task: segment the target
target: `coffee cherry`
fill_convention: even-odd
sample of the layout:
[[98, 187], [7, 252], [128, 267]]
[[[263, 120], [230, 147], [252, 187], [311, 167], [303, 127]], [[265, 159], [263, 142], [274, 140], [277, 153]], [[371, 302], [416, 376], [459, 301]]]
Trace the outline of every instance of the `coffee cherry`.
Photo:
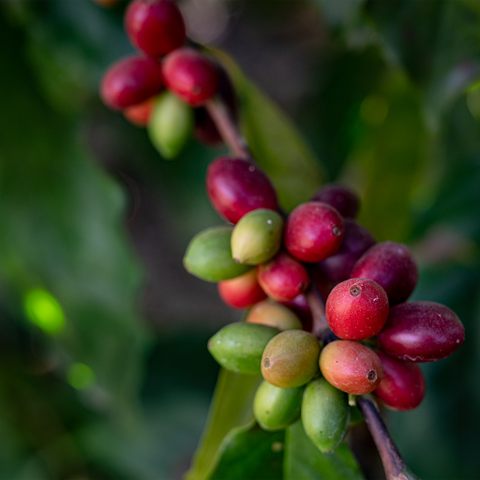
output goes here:
[[350, 394], [359, 395], [371, 392], [378, 387], [382, 377], [382, 367], [380, 359], [373, 351], [361, 344], [353, 341], [345, 340], [337, 340], [326, 345], [321, 352], [319, 363], [321, 372], [325, 379], [338, 389]]
[[301, 294], [290, 300], [286, 301], [279, 302], [294, 312], [298, 316], [302, 323], [304, 331], [311, 331], [312, 329], [313, 318], [312, 317], [312, 312], [309, 305], [305, 295]]
[[161, 66], [157, 61], [151, 58], [146, 58], [135, 56], [129, 56], [110, 66], [102, 78], [100, 88], [100, 96], [105, 105], [114, 110], [121, 110], [138, 104], [146, 100], [159, 93], [163, 88]]
[[233, 227], [225, 226], [220, 226], [207, 229], [196, 235], [190, 242], [183, 260], [184, 266], [188, 272], [206, 281], [213, 282], [217, 282], [234, 278], [247, 272], [250, 267], [239, 264], [233, 260], [231, 253], [230, 241]]
[[179, 154], [187, 142], [191, 137], [193, 126], [193, 113], [191, 108], [180, 100], [170, 92], [166, 91], [159, 96], [152, 112], [148, 128], [149, 138], [154, 146], [164, 159], [173, 159]]
[[162, 69], [165, 85], [183, 101], [192, 106], [200, 106], [216, 94], [219, 80], [218, 72], [214, 64], [203, 54], [191, 48], [182, 48], [174, 51], [165, 58]]
[[344, 340], [363, 340], [377, 335], [382, 329], [387, 319], [389, 311], [388, 297], [382, 287], [373, 280], [365, 279], [351, 279], [340, 283], [332, 290], [326, 301], [326, 314], [327, 320], [334, 334]]
[[337, 251], [342, 241], [344, 232], [344, 226], [342, 218], [336, 210], [329, 205], [319, 202], [307, 202], [296, 207], [289, 216], [286, 222], [284, 240], [285, 246], [291, 255], [300, 260], [306, 262], [318, 262], [325, 259]]
[[223, 144], [223, 140], [214, 122], [204, 107], [199, 107], [194, 109], [194, 117], [195, 121], [194, 128], [194, 136], [199, 142], [212, 147], [217, 147]]
[[[343, 240], [337, 252], [326, 259], [317, 264], [316, 273], [316, 281], [324, 282], [329, 290], [337, 284], [349, 278], [352, 270], [356, 262], [362, 254], [376, 243], [375, 238], [367, 229], [357, 222], [348, 218], [343, 220], [345, 229]], [[318, 276], [320, 272], [321, 277]]]
[[306, 434], [321, 452], [326, 453], [331, 453], [337, 448], [344, 438], [348, 430], [349, 424], [349, 409], [347, 395], [334, 387], [323, 378], [319, 377], [311, 381], [307, 386], [304, 393], [301, 410], [302, 423]]
[[374, 393], [387, 407], [393, 410], [402, 411], [412, 410], [419, 406], [424, 397], [426, 389], [425, 379], [419, 366], [414, 363], [408, 363], [396, 360], [378, 350], [377, 354], [382, 362], [383, 374], [382, 380]]
[[261, 362], [262, 354], [268, 342], [279, 332], [277, 329], [263, 325], [259, 325], [242, 322], [226, 325], [210, 339], [208, 343], [208, 349], [217, 362], [223, 367], [234, 372], [246, 374], [257, 374], [261, 373]]
[[436, 302], [419, 301], [400, 304], [390, 309], [390, 313], [385, 326], [378, 336], [380, 348], [392, 357], [405, 361], [418, 362], [430, 362], [440, 360], [450, 355], [460, 347], [464, 341], [465, 330], [457, 315], [449, 308]]
[[350, 218], [355, 218], [359, 210], [360, 202], [358, 195], [347, 187], [336, 184], [327, 184], [314, 194], [312, 200], [322, 202], [328, 204], [337, 210], [343, 217]]
[[[234, 308], [243, 309], [258, 303], [267, 298], [267, 296], [259, 284], [257, 278], [256, 270], [253, 269], [231, 280], [220, 281], [218, 284], [218, 291], [220, 296], [225, 303]], [[263, 323], [261, 322], [253, 322], [256, 323]]]
[[270, 431], [282, 430], [297, 420], [300, 416], [303, 391], [303, 387], [293, 388], [279, 388], [265, 381], [263, 381], [257, 390], [254, 400], [253, 408], [255, 417], [260, 426], [265, 430]]
[[298, 317], [288, 308], [270, 299], [258, 303], [251, 308], [246, 321], [250, 323], [262, 324], [274, 327], [282, 331], [293, 329], [302, 329], [302, 324]]
[[234, 228], [231, 241], [232, 253], [234, 259], [240, 263], [250, 265], [256, 265], [265, 262], [274, 256], [280, 248], [283, 231], [283, 219], [276, 211], [264, 209], [258, 209], [248, 213], [241, 218]]
[[415, 287], [418, 279], [418, 269], [411, 253], [405, 245], [398, 243], [389, 241], [377, 244], [368, 249], [359, 259], [356, 263], [350, 275], [351, 278], [368, 278], [374, 280], [382, 286], [386, 292], [389, 298], [390, 305], [395, 305], [408, 299]]
[[151, 115], [154, 106], [156, 102], [156, 97], [151, 97], [145, 101], [127, 108], [123, 112], [125, 118], [131, 123], [140, 127], [144, 127], [148, 125]]
[[321, 348], [317, 339], [310, 333], [300, 330], [287, 330], [277, 335], [270, 340], [263, 353], [261, 367], [262, 374], [265, 380], [278, 387], [285, 388], [299, 387], [307, 383], [318, 371], [318, 360]]
[[184, 43], [186, 36], [186, 31], [183, 17], [177, 5], [173, 2], [169, 0], [134, 0], [128, 7], [125, 13], [124, 22], [126, 32], [132, 44], [138, 49], [149, 55], [156, 57], [161, 57], [179, 47]]
[[275, 190], [269, 179], [261, 169], [249, 161], [237, 158], [221, 157], [210, 164], [207, 172], [206, 183], [207, 193], [213, 206], [222, 217], [235, 224], [247, 213], [253, 210], [261, 208], [277, 210], [278, 206], [277, 197]]
[[309, 282], [308, 272], [302, 264], [284, 252], [280, 252], [274, 259], [266, 263], [258, 265], [257, 270], [257, 274], [258, 280], [264, 291], [271, 297], [279, 301], [285, 301], [293, 299], [297, 296], [308, 286]]

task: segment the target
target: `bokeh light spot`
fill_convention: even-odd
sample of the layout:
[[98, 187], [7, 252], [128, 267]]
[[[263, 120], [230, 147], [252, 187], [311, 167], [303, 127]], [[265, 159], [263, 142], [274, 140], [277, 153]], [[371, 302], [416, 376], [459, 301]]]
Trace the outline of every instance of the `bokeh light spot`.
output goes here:
[[61, 307], [56, 299], [48, 292], [42, 289], [35, 289], [30, 291], [25, 295], [24, 302], [24, 307], [27, 315], [30, 321], [49, 334], [54, 334], [61, 330], [65, 324], [65, 317]]
[[74, 363], [69, 369], [67, 373], [67, 378], [70, 385], [76, 389], [84, 389], [88, 388], [94, 384], [95, 380], [95, 375], [91, 368], [86, 365], [82, 363]]
[[389, 108], [388, 103], [384, 97], [377, 95], [373, 94], [366, 97], [361, 104], [360, 109], [360, 116], [364, 122], [370, 125], [374, 126], [381, 125], [385, 120], [387, 116]]

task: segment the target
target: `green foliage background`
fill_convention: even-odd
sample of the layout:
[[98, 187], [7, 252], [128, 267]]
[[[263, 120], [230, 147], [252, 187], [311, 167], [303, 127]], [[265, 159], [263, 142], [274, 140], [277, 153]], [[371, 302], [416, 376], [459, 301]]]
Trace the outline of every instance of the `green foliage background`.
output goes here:
[[[213, 285], [205, 285], [182, 272], [181, 259], [189, 239], [198, 231], [221, 222], [207, 201], [203, 183], [207, 164], [224, 149], [210, 150], [193, 141], [174, 162], [165, 162], [152, 147], [145, 132], [128, 124], [120, 114], [107, 111], [97, 98], [98, 81], [108, 64], [132, 51], [122, 29], [123, 2], [107, 10], [89, 0], [4, 0], [0, 6], [0, 45], [2, 56], [0, 127], [0, 478], [13, 479], [177, 479], [187, 470], [204, 424], [218, 369], [206, 350], [207, 339], [222, 325], [240, 316], [221, 305]], [[321, 181], [339, 180], [359, 191], [363, 201], [360, 219], [380, 240], [408, 242], [422, 270], [414, 299], [440, 301], [455, 310], [466, 326], [467, 343], [448, 360], [423, 366], [429, 388], [423, 405], [412, 413], [387, 413], [388, 426], [410, 466], [422, 479], [480, 479], [478, 462], [480, 387], [478, 381], [480, 294], [480, 3], [476, 0], [416, 0], [388, 1], [326, 0], [289, 2], [272, 0], [268, 2], [238, 1], [223, 3], [233, 18], [218, 43], [248, 75], [231, 66], [242, 105], [244, 131], [260, 163], [272, 175], [286, 209], [306, 199]], [[40, 291], [52, 309], [52, 294], [62, 310], [60, 329], [39, 328], [25, 308], [30, 293]], [[241, 428], [232, 440], [261, 442], [262, 433]], [[230, 442], [213, 478], [219, 478], [236, 451]], [[254, 86], [255, 81], [286, 110], [290, 119]], [[231, 427], [248, 424], [248, 412], [240, 412]], [[296, 468], [295, 452], [288, 452], [291, 468]], [[302, 478], [318, 478], [306, 468]]]

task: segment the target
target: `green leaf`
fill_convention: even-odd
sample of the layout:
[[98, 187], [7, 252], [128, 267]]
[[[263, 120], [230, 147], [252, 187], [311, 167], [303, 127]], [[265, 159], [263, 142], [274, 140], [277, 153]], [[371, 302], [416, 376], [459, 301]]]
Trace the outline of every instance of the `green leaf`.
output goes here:
[[222, 443], [219, 453], [220, 459], [218, 464], [208, 480], [245, 480], [249, 479], [282, 480], [282, 469], [285, 431], [269, 432], [262, 429], [254, 421], [244, 427], [240, 427], [232, 430]]
[[256, 390], [262, 379], [260, 375], [242, 375], [221, 369], [208, 417], [206, 426], [199, 446], [195, 454], [191, 469], [186, 475], [186, 480], [202, 480], [210, 478], [211, 473], [216, 467], [219, 457], [219, 449], [224, 439], [232, 429], [249, 424], [253, 418], [253, 398]]
[[345, 444], [341, 444], [339, 448], [334, 453], [328, 454], [322, 454], [306, 435], [300, 420], [293, 425], [287, 428], [285, 442], [285, 461], [284, 480], [360, 480], [364, 479], [359, 467], [351, 452]]
[[292, 122], [278, 106], [268, 98], [246, 78], [231, 58], [219, 51], [212, 52], [220, 59], [223, 66], [228, 69], [234, 83], [239, 98], [242, 117], [242, 129], [254, 158], [269, 176], [276, 187], [281, 205], [288, 211], [292, 210], [298, 204], [308, 200], [324, 181], [324, 172], [320, 161]]

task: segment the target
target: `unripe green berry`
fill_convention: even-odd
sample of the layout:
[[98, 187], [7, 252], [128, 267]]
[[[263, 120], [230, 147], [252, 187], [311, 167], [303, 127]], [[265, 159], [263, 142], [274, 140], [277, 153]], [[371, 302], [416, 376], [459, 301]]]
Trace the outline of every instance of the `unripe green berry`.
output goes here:
[[264, 380], [257, 390], [254, 400], [254, 414], [257, 421], [264, 430], [272, 431], [284, 429], [299, 418], [300, 415], [303, 391], [303, 387], [293, 388], [282, 388], [272, 385]]
[[294, 329], [302, 330], [302, 324], [297, 315], [284, 305], [282, 305], [271, 299], [267, 299], [254, 305], [251, 309], [246, 320], [247, 322], [271, 326], [277, 328], [282, 331]]
[[191, 136], [193, 128], [194, 121], [192, 109], [169, 91], [165, 91], [158, 98], [152, 111], [148, 127], [148, 131], [151, 142], [163, 157], [167, 159], [173, 159], [178, 155]]
[[267, 344], [279, 331], [271, 327], [241, 322], [226, 325], [210, 339], [208, 343], [208, 349], [217, 362], [223, 367], [234, 372], [248, 374], [261, 374], [261, 362], [262, 354]]
[[277, 212], [267, 209], [258, 209], [250, 212], [243, 216], [236, 225], [233, 232], [231, 242], [233, 258], [240, 263], [250, 265], [256, 265], [265, 262], [274, 256], [280, 248], [283, 230], [283, 219]]
[[347, 395], [334, 387], [323, 378], [319, 377], [311, 381], [307, 386], [304, 393], [301, 410], [302, 423], [305, 431], [308, 436], [321, 452], [326, 453], [333, 452], [339, 445], [345, 436], [349, 426], [349, 417], [350, 415]]
[[229, 226], [221, 226], [207, 229], [196, 235], [190, 242], [183, 260], [184, 266], [188, 272], [206, 281], [213, 282], [217, 282], [234, 278], [248, 271], [250, 267], [239, 264], [233, 260], [231, 253], [230, 240], [233, 227]]
[[272, 338], [266, 347], [262, 357], [262, 374], [265, 380], [276, 386], [284, 388], [290, 388], [302, 386], [312, 379], [315, 374], [319, 371], [318, 362], [321, 348], [318, 340], [311, 334], [302, 330], [289, 330], [283, 332]]

